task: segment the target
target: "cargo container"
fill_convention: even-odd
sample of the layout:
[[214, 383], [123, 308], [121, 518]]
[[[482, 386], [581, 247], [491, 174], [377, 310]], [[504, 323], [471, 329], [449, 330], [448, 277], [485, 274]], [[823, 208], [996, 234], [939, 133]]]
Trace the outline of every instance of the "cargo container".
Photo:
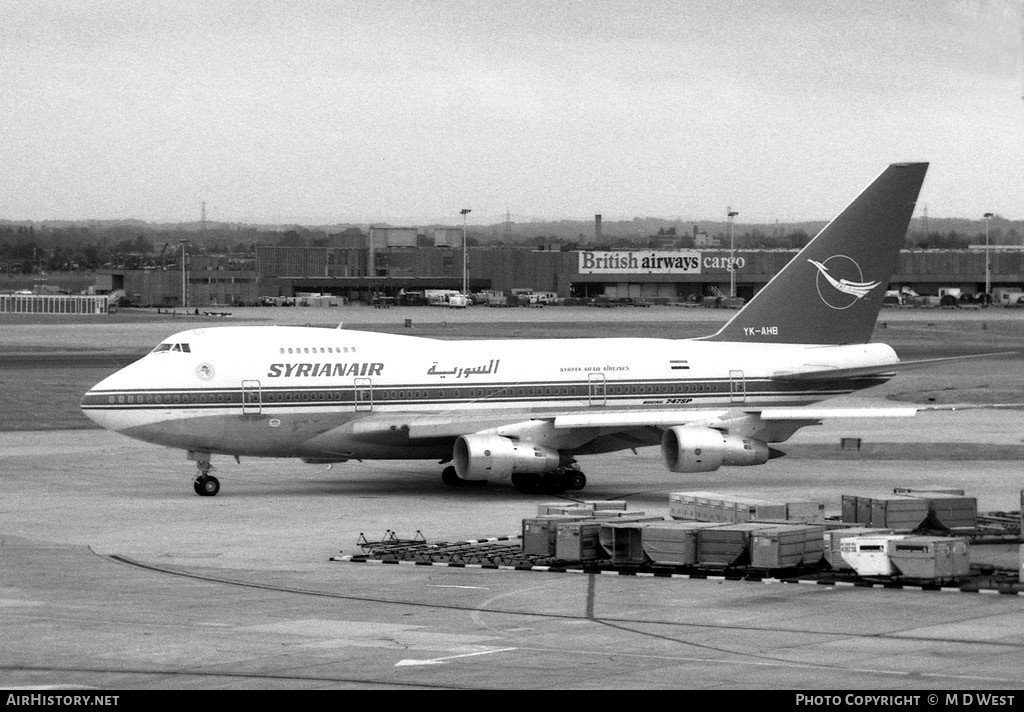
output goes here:
[[824, 527], [810, 524], [779, 524], [767, 529], [758, 530], [751, 534], [750, 552], [751, 566], [755, 568], [772, 569], [792, 568], [806, 565], [810, 566], [820, 562], [823, 554], [823, 539]]
[[824, 543], [823, 536], [825, 529], [824, 525], [816, 524], [806, 524], [807, 530], [807, 538], [805, 542], [805, 550], [804, 554], [803, 565], [808, 566], [816, 566], [822, 564], [824, 557]]
[[850, 495], [842, 495], [842, 518], [844, 522], [856, 523], [872, 527], [911, 531], [927, 523], [937, 527], [954, 528], [974, 528], [977, 524], [977, 498], [963, 496], [960, 490], [914, 490], [907, 488], [897, 488], [897, 494], [869, 497]]
[[847, 563], [840, 554], [841, 542], [845, 539], [867, 536], [879, 536], [893, 533], [891, 529], [863, 527], [850, 527], [852, 528], [827, 530], [823, 534], [823, 551], [826, 562], [835, 570], [852, 570], [852, 566]]
[[892, 576], [898, 572], [891, 560], [890, 553], [895, 542], [904, 539], [908, 535], [894, 534], [888, 535], [855, 537], [843, 539], [840, 544], [840, 555], [855, 572], [862, 576]]
[[558, 524], [592, 519], [589, 515], [579, 515], [558, 514], [554, 515], [546, 515], [522, 520], [522, 543], [523, 553], [528, 555], [551, 556], [555, 555], [555, 543]]
[[871, 498], [871, 515], [868, 523], [873, 527], [889, 528], [899, 530], [913, 530], [922, 524], [928, 516], [928, 501], [921, 498], [903, 495], [892, 495], [884, 497]]
[[580, 505], [596, 511], [604, 511], [608, 510], [617, 511], [627, 511], [627, 502], [620, 500], [586, 500]]
[[714, 492], [694, 491], [692, 492], [678, 492], [670, 493], [669, 498], [669, 514], [673, 519], [690, 520], [697, 520], [697, 499], [721, 500], [722, 495]]
[[786, 508], [785, 519], [791, 521], [809, 523], [825, 522], [825, 503], [816, 501], [792, 501], [786, 503]]
[[643, 511], [598, 510], [592, 513], [593, 518], [602, 521], [651, 521], [664, 519], [664, 517], [659, 515], [649, 515]]
[[772, 524], [761, 524], [749, 523], [722, 524], [723, 526], [698, 529], [697, 546], [697, 563], [701, 565], [714, 566], [736, 566], [748, 564], [750, 559], [750, 539], [753, 533], [776, 526]]
[[753, 500], [746, 502], [738, 502], [736, 505], [736, 522], [741, 522], [767, 518], [772, 518], [787, 519], [788, 515], [788, 503], [776, 502], [768, 500]]
[[841, 518], [843, 522], [852, 523], [859, 523], [858, 514], [858, 504], [859, 498], [855, 495], [845, 494], [841, 496]]
[[928, 514], [931, 523], [947, 528], [975, 528], [977, 524], [977, 498], [949, 493], [931, 492], [933, 493], [911, 493], [906, 496], [916, 497], [926, 501]]
[[647, 562], [642, 547], [641, 530], [649, 524], [642, 522], [630, 522], [604, 521], [599, 532], [599, 542], [612, 564], [621, 565], [640, 565]]
[[601, 522], [595, 521], [579, 521], [575, 522], [558, 523], [555, 527], [555, 547], [554, 556], [558, 561], [574, 562], [591, 561], [605, 557], [603, 549], [600, 544], [600, 530], [602, 526]]
[[601, 527], [599, 534], [599, 542], [602, 548], [613, 564], [630, 565], [639, 565], [648, 562], [643, 550], [642, 533], [648, 526], [663, 526], [677, 523], [662, 517], [651, 516], [647, 517], [643, 516], [635, 517], [624, 516], [611, 519], [600, 519]]
[[687, 566], [698, 563], [697, 550], [698, 532], [703, 529], [718, 527], [728, 525], [712, 522], [680, 521], [668, 521], [659, 523], [647, 523], [637, 532], [644, 557], [654, 565]]
[[755, 568], [770, 569], [790, 568], [798, 566], [802, 563], [805, 549], [806, 534], [802, 531], [794, 531], [780, 525], [752, 533], [750, 543], [750, 565]]
[[873, 502], [873, 498], [869, 497], [859, 496], [857, 499], [857, 505], [856, 516], [852, 521], [863, 524], [870, 525], [871, 521]]
[[537, 510], [537, 516], [543, 516], [555, 514], [571, 514], [573, 515], [592, 514], [593, 508], [580, 503], [572, 503], [560, 502], [558, 503], [547, 503], [538, 505]]
[[[788, 520], [788, 503], [739, 495], [730, 495], [713, 492], [677, 492], [670, 494], [670, 515], [673, 519], [699, 521], [738, 523], [767, 519]], [[816, 516], [818, 503], [794, 503], [797, 511], [801, 511], [801, 507], [806, 507], [805, 512], [813, 508]], [[824, 505], [820, 504], [821, 516], [824, 517]]]
[[925, 537], [909, 536], [893, 542], [889, 557], [898, 574], [907, 578], [926, 580], [953, 580], [965, 577], [970, 574], [970, 567], [968, 543], [966, 539], [945, 537]]

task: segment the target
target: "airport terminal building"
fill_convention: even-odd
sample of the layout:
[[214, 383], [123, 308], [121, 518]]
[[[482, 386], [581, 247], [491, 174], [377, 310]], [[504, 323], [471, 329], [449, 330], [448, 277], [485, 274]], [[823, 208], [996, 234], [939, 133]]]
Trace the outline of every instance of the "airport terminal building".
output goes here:
[[[796, 250], [661, 249], [605, 249], [599, 250], [512, 246], [470, 246], [466, 255], [454, 238], [437, 244], [425, 244], [409, 231], [398, 238], [378, 235], [332, 247], [256, 246], [254, 256], [192, 256], [183, 275], [181, 269], [107, 270], [97, 282], [97, 292], [123, 291], [131, 303], [141, 306], [224, 306], [256, 304], [269, 299], [299, 299], [316, 295], [335, 297], [337, 302], [371, 302], [375, 296], [396, 297], [406, 293], [445, 289], [463, 291], [464, 268], [467, 289], [472, 293], [512, 294], [514, 290], [547, 293], [566, 299], [632, 300], [653, 303], [682, 302], [733, 294], [747, 301], [796, 255]], [[904, 250], [888, 288], [924, 296], [983, 293], [988, 283], [995, 301], [1014, 301], [1024, 290], [1024, 250], [1000, 246], [987, 250]]]

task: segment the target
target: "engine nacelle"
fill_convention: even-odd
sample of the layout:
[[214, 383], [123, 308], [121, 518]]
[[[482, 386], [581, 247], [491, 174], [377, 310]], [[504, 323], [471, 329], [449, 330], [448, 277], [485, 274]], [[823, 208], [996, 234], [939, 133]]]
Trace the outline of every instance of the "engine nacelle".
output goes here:
[[781, 454], [768, 447], [766, 443], [759, 440], [728, 435], [716, 429], [701, 427], [676, 426], [666, 430], [662, 439], [661, 449], [666, 466], [670, 471], [684, 473], [713, 471], [724, 465], [737, 465], [742, 466], [763, 464], [774, 456]]
[[502, 480], [519, 473], [529, 473], [538, 474], [554, 470], [560, 465], [560, 458], [557, 451], [549, 448], [529, 443], [522, 443], [497, 435], [464, 435], [456, 440], [453, 453], [453, 464], [459, 478], [467, 480]]

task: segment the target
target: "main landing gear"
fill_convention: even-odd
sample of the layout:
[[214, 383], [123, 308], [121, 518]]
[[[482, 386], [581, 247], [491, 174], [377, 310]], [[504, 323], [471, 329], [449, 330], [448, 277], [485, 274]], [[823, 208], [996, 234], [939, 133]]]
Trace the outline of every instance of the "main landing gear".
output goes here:
[[194, 482], [194, 490], [197, 495], [204, 496], [215, 496], [219, 491], [220, 487], [219, 480], [208, 473], [213, 469], [210, 459], [210, 453], [199, 453], [189, 452], [188, 457], [195, 460], [199, 473]]
[[566, 490], [582, 490], [587, 482], [585, 474], [579, 470], [577, 465], [574, 463], [568, 466], [560, 467], [554, 471], [541, 474], [529, 474], [525, 473], [512, 475], [511, 481], [518, 491], [528, 494], [560, 494]]

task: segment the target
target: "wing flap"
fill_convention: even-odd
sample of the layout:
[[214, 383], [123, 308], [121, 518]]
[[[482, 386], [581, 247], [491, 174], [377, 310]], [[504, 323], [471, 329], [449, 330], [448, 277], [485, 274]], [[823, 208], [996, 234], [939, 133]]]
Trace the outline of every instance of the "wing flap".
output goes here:
[[891, 418], [914, 417], [920, 409], [915, 407], [889, 408], [796, 408], [785, 408], [765, 409], [759, 412], [761, 419], [765, 421], [804, 420], [821, 420], [837, 418]]
[[721, 419], [731, 411], [723, 409], [721, 410], [689, 410], [647, 411], [588, 412], [561, 415], [554, 417], [554, 428], [560, 429], [590, 427], [603, 428], [684, 425], [691, 423], [702, 423]]

